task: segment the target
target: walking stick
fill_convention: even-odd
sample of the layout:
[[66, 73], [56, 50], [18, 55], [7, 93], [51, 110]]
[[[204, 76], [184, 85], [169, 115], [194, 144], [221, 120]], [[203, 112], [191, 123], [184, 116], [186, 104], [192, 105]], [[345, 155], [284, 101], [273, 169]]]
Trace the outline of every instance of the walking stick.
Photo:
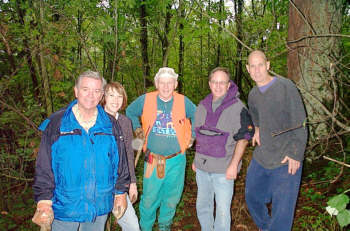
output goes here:
[[135, 168], [136, 168], [138, 161], [142, 152], [142, 148], [143, 146], [144, 140], [136, 138], [136, 140], [135, 138], [132, 142], [132, 145], [135, 150], [137, 150], [137, 152], [135, 160]]

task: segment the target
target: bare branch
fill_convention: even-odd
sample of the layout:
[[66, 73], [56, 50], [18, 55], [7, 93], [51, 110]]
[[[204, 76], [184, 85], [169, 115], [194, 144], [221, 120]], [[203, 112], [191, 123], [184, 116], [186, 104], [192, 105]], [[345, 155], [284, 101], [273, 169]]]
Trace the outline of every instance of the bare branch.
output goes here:
[[350, 38], [350, 35], [340, 34], [317, 34], [313, 35], [305, 36], [299, 38], [295, 40], [293, 40], [287, 41], [288, 44], [292, 43], [296, 43], [301, 41], [305, 39], [313, 38], [317, 38], [332, 37], [337, 37]]
[[39, 137], [41, 134], [41, 133], [38, 129], [36, 124], [26, 116], [17, 109], [14, 107], [8, 104], [4, 101], [1, 99], [0, 98], [0, 103], [4, 106], [8, 108], [16, 113], [24, 119], [34, 130], [37, 134]]
[[350, 131], [350, 126], [348, 126], [337, 119], [331, 114], [333, 113], [329, 111], [323, 103], [312, 94], [311, 93], [307, 91], [303, 88], [299, 86], [298, 87], [298, 88], [310, 96], [319, 104], [320, 108], [322, 108], [323, 112], [331, 118], [333, 122], [335, 122], [338, 126], [347, 131]]
[[331, 161], [346, 167], [350, 168], [350, 165], [345, 163], [341, 161], [336, 160], [332, 158], [325, 156], [323, 156], [323, 158]]
[[0, 174], [1, 175], [5, 177], [17, 180], [26, 181], [33, 181], [33, 178], [25, 178], [13, 176], [7, 174], [1, 173]]

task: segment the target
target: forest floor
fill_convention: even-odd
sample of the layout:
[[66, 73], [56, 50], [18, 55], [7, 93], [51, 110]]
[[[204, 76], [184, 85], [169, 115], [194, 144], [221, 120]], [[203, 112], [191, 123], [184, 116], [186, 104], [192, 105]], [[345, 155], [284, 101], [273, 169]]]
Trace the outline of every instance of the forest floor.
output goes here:
[[[320, 161], [308, 166], [304, 166], [303, 176], [294, 219], [293, 231], [299, 231], [303, 230], [312, 231], [335, 231], [350, 230], [346, 228], [341, 229], [337, 223], [335, 218], [330, 217], [325, 209], [326, 203], [331, 196], [337, 194], [340, 188], [346, 189], [350, 188], [350, 173], [349, 169], [345, 168], [342, 176], [338, 179], [337, 183], [332, 184], [328, 183], [338, 174], [340, 170], [339, 166], [331, 164], [325, 161]], [[40, 230], [30, 221], [35, 211], [35, 204], [33, 200], [32, 191], [29, 183], [23, 182], [13, 186], [7, 193], [0, 195], [0, 230], [15, 231]], [[191, 168], [193, 153], [189, 153], [187, 159], [185, 187], [182, 199], [178, 205], [173, 225], [172, 230], [177, 231], [183, 231], [187, 230], [200, 231], [200, 226], [196, 214], [196, 200], [197, 188], [195, 180], [195, 174]], [[256, 231], [257, 229], [248, 212], [244, 197], [246, 172], [251, 156], [251, 149], [248, 150], [244, 157], [242, 168], [238, 178], [235, 182], [235, 192], [231, 208], [232, 223], [231, 224], [231, 231]], [[139, 198], [142, 193], [142, 164], [139, 163], [136, 173], [137, 173], [139, 192]], [[111, 230], [120, 230], [120, 228], [112, 221]], [[136, 211], [139, 216], [138, 211], [139, 200], [134, 205]], [[157, 230], [156, 225], [154, 230]]]

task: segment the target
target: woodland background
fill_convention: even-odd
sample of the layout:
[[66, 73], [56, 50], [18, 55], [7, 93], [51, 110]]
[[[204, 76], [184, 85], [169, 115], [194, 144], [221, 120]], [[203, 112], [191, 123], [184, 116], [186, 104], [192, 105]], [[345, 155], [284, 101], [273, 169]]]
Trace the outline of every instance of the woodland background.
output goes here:
[[[196, 104], [208, 93], [208, 72], [218, 66], [230, 68], [232, 78], [239, 87], [242, 101], [246, 101], [249, 90], [254, 86], [245, 68], [247, 56], [252, 49], [263, 49], [271, 62], [271, 73], [292, 79], [297, 85], [302, 95], [308, 115], [309, 141], [304, 166], [304, 170], [293, 230], [349, 230], [350, 216], [347, 191], [350, 187], [349, 167], [350, 139], [350, 96], [349, 92], [350, 52], [350, 0], [154, 0], [0, 0], [0, 213], [0, 230], [38, 230], [30, 221], [35, 209], [31, 188], [36, 157], [40, 140], [40, 133], [36, 127], [53, 112], [66, 105], [74, 98], [73, 89], [75, 78], [86, 69], [99, 71], [109, 81], [120, 81], [127, 91], [130, 102], [138, 96], [153, 89], [153, 77], [161, 66], [173, 67], [179, 75], [178, 91], [186, 95]], [[173, 230], [200, 230], [195, 214], [196, 187], [194, 175], [188, 166], [184, 194], [178, 209]], [[244, 201], [244, 184], [245, 170], [251, 157], [252, 148], [248, 148], [244, 161], [245, 168], [236, 184], [236, 192], [232, 207], [232, 230], [255, 230]], [[142, 164], [138, 164], [137, 170], [140, 195], [142, 188]], [[339, 215], [331, 217], [324, 209], [328, 206], [338, 209]], [[194, 150], [188, 152], [188, 164], [192, 161]], [[111, 230], [118, 229], [112, 221]]]

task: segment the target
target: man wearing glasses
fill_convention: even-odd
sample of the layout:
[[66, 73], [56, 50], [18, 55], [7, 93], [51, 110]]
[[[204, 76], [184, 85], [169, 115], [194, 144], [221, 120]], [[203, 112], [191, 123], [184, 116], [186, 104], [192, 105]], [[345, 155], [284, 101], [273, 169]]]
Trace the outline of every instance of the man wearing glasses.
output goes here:
[[[238, 88], [230, 79], [229, 71], [225, 68], [217, 67], [209, 74], [209, 85], [211, 93], [202, 100], [198, 106], [195, 115], [196, 149], [195, 158], [191, 168], [196, 172], [196, 180], [198, 188], [197, 199], [196, 204], [197, 214], [201, 227], [201, 231], [230, 231], [231, 215], [230, 210], [234, 187], [234, 181], [237, 177], [241, 164], [241, 159], [248, 142], [254, 133], [251, 119], [247, 109], [239, 98]], [[214, 197], [216, 204], [216, 212], [215, 221], [213, 216], [214, 204]]]

